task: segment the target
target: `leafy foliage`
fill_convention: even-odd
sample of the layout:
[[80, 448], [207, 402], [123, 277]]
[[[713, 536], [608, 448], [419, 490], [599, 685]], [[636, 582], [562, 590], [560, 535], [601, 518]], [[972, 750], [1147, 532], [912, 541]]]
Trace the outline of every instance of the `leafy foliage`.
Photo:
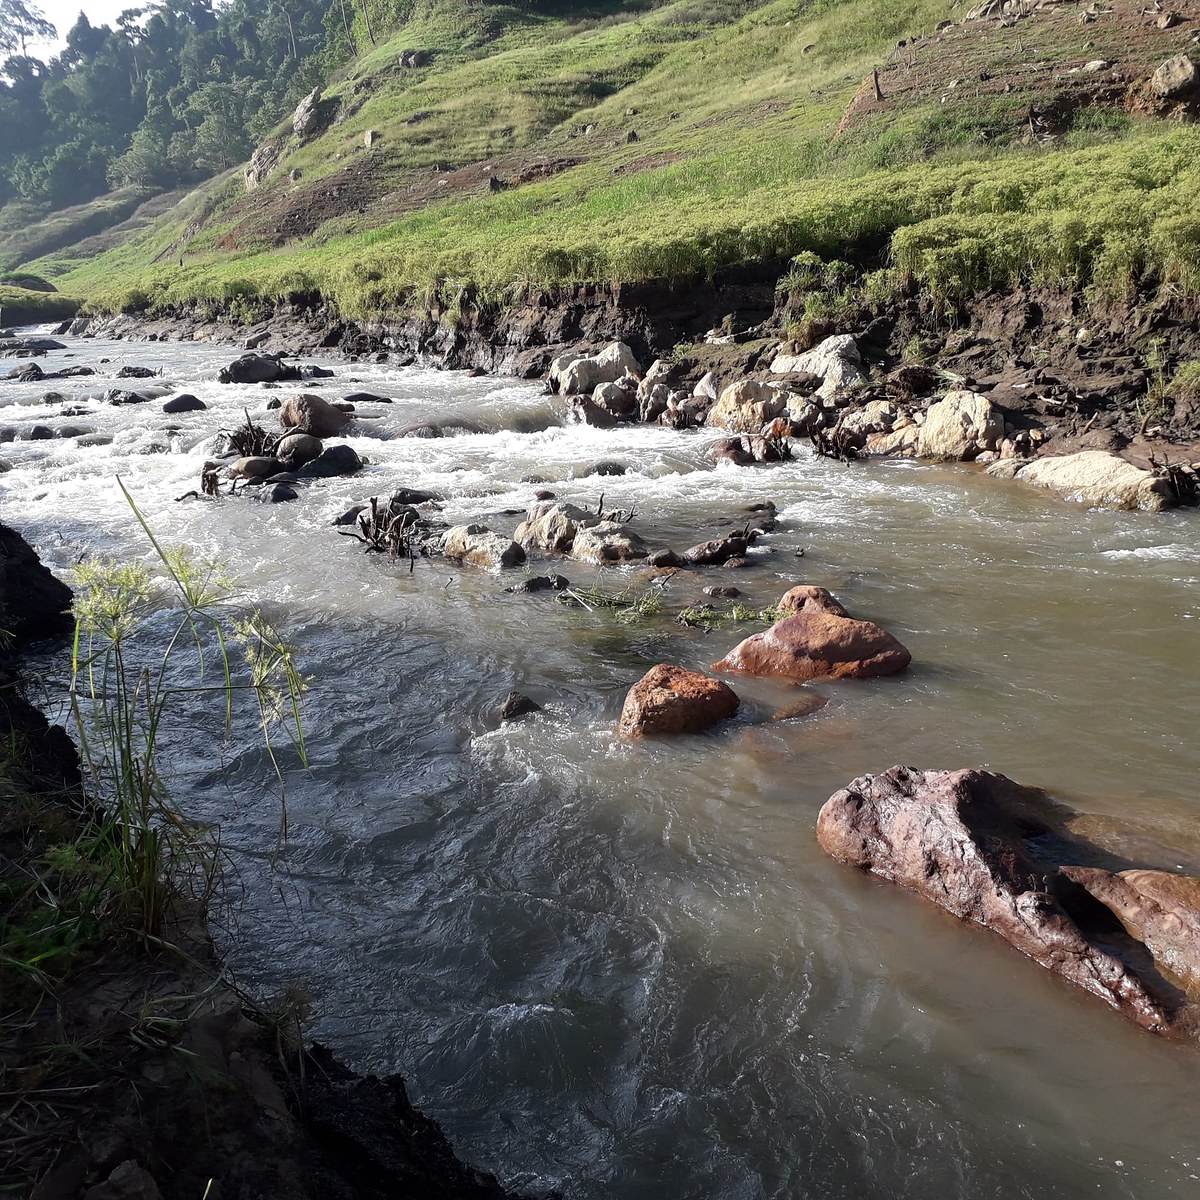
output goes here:
[[[162, 189], [198, 181], [248, 157], [251, 147], [321, 75], [325, 37], [320, 0], [234, 0], [218, 8], [209, 0], [163, 0], [146, 10], [129, 9], [111, 26], [93, 26], [82, 13], [66, 36], [67, 47], [47, 64], [22, 51], [5, 62], [0, 87], [0, 123], [6, 131], [0, 150], [0, 203], [17, 197], [53, 209], [87, 201], [112, 185]], [[23, 0], [0, 0], [0, 15], [24, 6]], [[18, 46], [0, 40], [0, 51]]]

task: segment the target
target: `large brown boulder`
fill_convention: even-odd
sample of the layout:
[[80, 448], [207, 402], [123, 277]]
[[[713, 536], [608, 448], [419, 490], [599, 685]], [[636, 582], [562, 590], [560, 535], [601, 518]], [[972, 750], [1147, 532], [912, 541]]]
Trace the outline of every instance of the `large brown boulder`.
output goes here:
[[1072, 883], [1031, 852], [1028, 840], [1053, 831], [1044, 818], [1050, 806], [1042, 793], [985, 770], [920, 771], [898, 766], [880, 774], [860, 777], [826, 801], [817, 820], [817, 839], [831, 856], [910, 889], [961, 919], [994, 931], [1027, 957], [1101, 999], [1146, 1028], [1161, 1033], [1169, 1030], [1173, 1015], [1122, 959], [1090, 940], [1063, 901], [1070, 902]]
[[287, 399], [278, 411], [281, 429], [302, 431], [318, 438], [327, 438], [337, 436], [353, 418], [351, 414], [336, 407], [314, 394], [298, 394]]
[[1161, 971], [1194, 998], [1200, 998], [1200, 878], [1163, 871], [1138, 869], [1114, 873], [1100, 868], [1068, 866], [1062, 868], [1063, 874], [1081, 885], [1114, 914], [1128, 933], [1147, 947]]
[[905, 670], [911, 661], [911, 654], [892, 634], [870, 621], [854, 619], [828, 592], [819, 588], [795, 588], [785, 595], [780, 607], [788, 614], [769, 629], [746, 638], [713, 667], [717, 670], [760, 676], [780, 676], [804, 681], [828, 678], [864, 678], [892, 675]]
[[740, 702], [735, 692], [724, 683], [697, 672], [667, 664], [660, 664], [652, 668], [628, 693], [623, 708], [618, 731], [622, 738], [635, 738], [645, 735], [699, 733], [736, 714]]

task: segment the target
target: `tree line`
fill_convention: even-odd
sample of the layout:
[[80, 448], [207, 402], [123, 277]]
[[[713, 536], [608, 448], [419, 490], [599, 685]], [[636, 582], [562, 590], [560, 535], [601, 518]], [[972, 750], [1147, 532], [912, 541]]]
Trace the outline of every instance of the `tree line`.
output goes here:
[[0, 54], [9, 54], [0, 69], [0, 204], [19, 199], [49, 210], [87, 201], [113, 188], [129, 185], [163, 189], [192, 184], [248, 158], [254, 146], [300, 97], [354, 51], [344, 27], [340, 0], [261, 0], [163, 0], [123, 12], [113, 26], [93, 26], [82, 13], [66, 35], [66, 48], [45, 62], [29, 53], [29, 44], [56, 36], [43, 14], [22, 0], [0, 0]]

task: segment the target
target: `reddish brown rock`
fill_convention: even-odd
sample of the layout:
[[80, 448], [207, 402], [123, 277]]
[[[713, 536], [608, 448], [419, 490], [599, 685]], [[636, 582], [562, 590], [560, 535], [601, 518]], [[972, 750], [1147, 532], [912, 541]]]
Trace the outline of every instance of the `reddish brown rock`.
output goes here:
[[1044, 818], [1051, 806], [1042, 792], [985, 771], [920, 771], [895, 766], [882, 774], [862, 776], [827, 800], [818, 817], [817, 836], [822, 848], [834, 857], [914, 891], [959, 918], [995, 932], [1022, 953], [1152, 1031], [1169, 1032], [1174, 1015], [1121, 958], [1091, 941], [1066, 906], [1075, 884], [1031, 852], [1027, 839], [1053, 832]]
[[1155, 870], [1128, 870], [1117, 873], [1090, 867], [1064, 866], [1063, 874], [1081, 885], [1114, 914], [1128, 933], [1146, 946], [1164, 974], [1176, 982], [1191, 996], [1200, 998], [1200, 878]]
[[782, 706], [771, 714], [771, 721], [776, 722], [799, 719], [812, 715], [824, 707], [828, 702], [828, 697], [812, 692], [806, 693]]
[[827, 589], [811, 585], [799, 585], [790, 589], [780, 600], [777, 607], [783, 616], [790, 616], [805, 611], [822, 611], [845, 617], [850, 615]]
[[352, 419], [352, 415], [336, 407], [319, 397], [311, 394], [298, 394], [287, 399], [279, 410], [280, 428], [308, 433], [318, 438], [336, 437]]
[[713, 669], [759, 676], [780, 676], [807, 681], [828, 678], [864, 678], [892, 675], [907, 669], [912, 655], [895, 637], [874, 623], [849, 617], [844, 609], [824, 588], [802, 587], [790, 590], [780, 603], [787, 615], [770, 628], [741, 641]]
[[699, 733], [736, 714], [741, 703], [735, 692], [724, 683], [697, 672], [665, 663], [652, 668], [628, 693], [623, 708], [618, 731], [622, 738], [635, 738], [645, 735]]

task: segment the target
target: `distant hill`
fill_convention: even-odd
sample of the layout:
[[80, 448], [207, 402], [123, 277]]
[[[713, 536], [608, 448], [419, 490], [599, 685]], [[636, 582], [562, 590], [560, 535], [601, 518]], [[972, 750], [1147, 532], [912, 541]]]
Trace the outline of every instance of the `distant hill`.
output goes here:
[[423, 306], [429, 293], [503, 301], [530, 289], [592, 280], [701, 279], [729, 269], [752, 270], [797, 293], [797, 320], [836, 325], [837, 306], [887, 296], [915, 281], [946, 303], [981, 289], [1020, 282], [1120, 293], [1165, 285], [1190, 294], [1200, 290], [1200, 134], [1191, 124], [1200, 104], [1191, 55], [1200, 63], [1200, 3], [1180, 3], [1169, 20], [1137, 3], [985, 3], [968, 13], [944, 0], [684, 0], [655, 6], [611, 3], [568, 14], [566, 5], [497, 5], [456, 0], [416, 0], [390, 35], [330, 78], [302, 135], [287, 120], [259, 142], [249, 177], [243, 165], [208, 182], [117, 246], [90, 258], [68, 251], [33, 261], [28, 268], [99, 308], [144, 310], [195, 303], [249, 321], [289, 296], [321, 294], [348, 317], [402, 312]]

